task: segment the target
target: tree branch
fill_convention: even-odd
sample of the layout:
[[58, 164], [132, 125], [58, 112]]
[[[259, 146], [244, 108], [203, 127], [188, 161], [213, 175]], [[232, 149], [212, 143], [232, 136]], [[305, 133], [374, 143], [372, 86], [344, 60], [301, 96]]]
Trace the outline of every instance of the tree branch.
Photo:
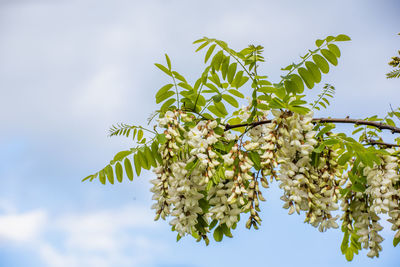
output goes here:
[[[344, 123], [360, 125], [364, 125], [373, 126], [381, 130], [385, 129], [389, 130], [393, 133], [400, 133], [400, 128], [393, 126], [381, 123], [381, 122], [368, 121], [364, 120], [347, 118], [314, 118], [312, 123]], [[246, 126], [250, 126], [254, 127], [259, 125], [271, 123], [271, 120], [262, 120], [264, 121], [259, 121], [251, 123], [236, 124], [232, 125], [228, 124], [225, 125], [225, 131], [235, 128], [243, 127]]]
[[371, 140], [367, 140], [368, 144], [371, 145], [378, 145], [390, 147], [400, 147], [400, 145], [388, 143], [380, 142], [375, 140], [369, 139]]

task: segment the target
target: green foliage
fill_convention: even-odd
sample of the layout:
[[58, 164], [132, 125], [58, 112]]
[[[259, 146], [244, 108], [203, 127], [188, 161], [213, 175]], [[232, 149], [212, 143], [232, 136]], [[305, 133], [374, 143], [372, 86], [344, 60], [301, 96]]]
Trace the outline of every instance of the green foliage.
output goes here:
[[328, 98], [333, 98], [335, 93], [335, 87], [329, 84], [326, 84], [324, 85], [322, 93], [318, 94], [318, 99], [313, 102], [312, 105], [312, 109], [320, 110], [321, 106], [322, 107], [326, 109], [330, 104], [330, 101], [329, 103]]
[[[226, 207], [240, 206], [240, 214], [247, 213], [250, 217], [245, 226], [257, 229], [261, 223], [258, 202], [264, 200], [258, 184], [268, 189], [267, 175], [273, 182], [282, 162], [265, 161], [266, 155], [277, 153], [282, 144], [278, 143], [273, 149], [248, 146], [253, 137], [248, 134], [260, 124], [273, 123], [267, 112], [274, 114], [274, 139], [280, 132], [296, 135], [288, 132], [289, 126], [282, 123], [288, 118], [296, 118], [300, 121], [311, 115], [310, 111], [328, 107], [336, 89], [330, 83], [325, 85], [315, 101], [306, 102], [305, 88], [312, 89], [323, 80], [323, 75], [330, 71], [331, 66], [336, 66], [341, 55], [338, 43], [351, 40], [348, 36], [341, 34], [316, 40], [316, 48], [307, 52], [298, 63], [293, 63], [281, 69], [284, 73], [278, 83], [271, 82], [267, 76], [259, 74], [259, 64], [265, 62], [262, 45], [252, 45], [237, 51], [231, 48], [223, 41], [205, 37], [193, 42], [198, 45], [196, 52], [203, 51], [205, 67], [199, 78], [192, 83], [173, 68], [170, 58], [165, 54], [165, 65], [156, 62], [155, 66], [168, 76], [169, 81], [156, 92], [155, 99], [158, 108], [149, 122], [156, 116], [159, 124], [150, 129], [121, 123], [111, 127], [109, 135], [131, 137], [135, 144], [132, 148], [117, 153], [107, 166], [95, 173], [86, 177], [82, 181], [98, 179], [102, 184], [120, 182], [126, 177], [131, 181], [146, 170], [163, 168], [157, 177], [175, 176], [177, 163], [182, 164], [182, 172], [190, 185], [193, 174], [202, 170], [207, 179], [199, 185], [195, 201], [198, 205], [197, 216], [193, 217], [193, 223], [185, 232], [174, 225], [171, 230], [178, 231], [177, 242], [185, 234], [191, 235], [198, 241], [203, 240], [209, 244], [208, 234], [212, 234], [215, 241], [220, 242], [224, 236], [232, 237], [232, 232], [236, 227], [236, 214], [230, 222], [202, 216], [217, 206], [212, 198], [217, 187], [225, 187], [235, 177], [235, 185], [240, 189], [227, 191], [233, 194], [225, 202]], [[388, 151], [386, 146], [373, 144], [371, 140], [383, 142], [379, 125], [383, 124], [395, 127], [400, 119], [400, 109], [391, 109], [383, 119], [376, 116], [367, 117], [363, 121], [379, 123], [374, 125], [356, 124], [351, 137], [337, 131], [334, 123], [314, 120], [315, 142], [308, 158], [312, 166], [303, 173], [316, 172], [314, 179], [323, 182], [309, 190], [309, 212], [305, 221], [313, 224], [309, 216], [315, 206], [311, 196], [322, 196], [316, 190], [333, 190], [335, 197], [350, 203], [343, 217], [342, 231], [344, 235], [340, 250], [350, 262], [361, 249], [360, 233], [355, 220], [349, 214], [357, 209], [354, 199], [367, 199], [371, 186], [368, 182], [366, 172], [370, 169], [383, 167], [385, 156], [399, 157], [399, 152]], [[180, 140], [204, 129], [204, 123], [211, 129], [205, 139], [217, 136], [217, 140], [202, 152], [202, 142], [198, 147]], [[157, 196], [165, 200], [156, 213], [156, 219], [166, 217], [165, 211], [172, 200], [168, 194], [169, 183], [166, 179], [158, 184], [160, 192]], [[337, 177], [336, 183], [327, 185], [326, 173], [329, 168], [331, 177]], [[250, 89], [249, 102], [245, 106], [243, 88]], [[204, 160], [211, 162], [214, 170], [209, 166], [199, 169]], [[244, 167], [252, 170], [237, 178]], [[296, 164], [303, 151], [298, 151], [294, 158]], [[305, 137], [290, 145], [300, 144], [304, 145]], [[208, 150], [207, 160], [198, 156]], [[239, 136], [227, 138], [234, 131], [239, 132]], [[392, 244], [397, 245], [400, 239], [395, 237]], [[396, 143], [400, 146], [400, 138], [395, 138]], [[293, 214], [295, 204], [289, 208]], [[237, 221], [241, 220], [238, 213]], [[263, 138], [268, 134], [262, 133]], [[400, 188], [399, 182], [395, 187]], [[243, 196], [244, 191], [249, 195]]]

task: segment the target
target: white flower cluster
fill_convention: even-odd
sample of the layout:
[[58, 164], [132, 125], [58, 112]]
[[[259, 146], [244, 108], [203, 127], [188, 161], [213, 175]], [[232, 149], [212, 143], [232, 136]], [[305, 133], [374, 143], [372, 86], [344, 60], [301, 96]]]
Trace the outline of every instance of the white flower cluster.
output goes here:
[[[276, 170], [275, 170], [278, 165], [275, 154], [276, 152], [276, 135], [275, 130], [276, 126], [276, 122], [274, 119], [271, 123], [259, 125], [253, 128], [249, 131], [249, 135], [252, 141], [245, 145], [246, 150], [256, 150], [260, 155], [260, 161], [262, 176], [261, 180], [263, 187], [267, 188], [269, 187], [268, 182], [264, 177], [270, 176], [271, 180], [276, 179]], [[266, 119], [267, 113], [265, 113], [262, 119]]]
[[[370, 250], [367, 255], [371, 257], [379, 256], [383, 239], [379, 233], [382, 229], [379, 214], [387, 214], [392, 225], [392, 230], [396, 231], [395, 238], [400, 239], [400, 182], [399, 159], [393, 156], [394, 150], [387, 150], [387, 154], [380, 155], [382, 162], [371, 167], [365, 167], [360, 163], [362, 173], [356, 174], [365, 177], [365, 191], [355, 190], [343, 166], [337, 164], [338, 153], [330, 146], [319, 148], [317, 139], [323, 139], [313, 130], [312, 113], [302, 115], [288, 111], [273, 110], [271, 122], [253, 127], [247, 132], [249, 139], [244, 141], [224, 130], [224, 126], [214, 120], [201, 120], [195, 123], [192, 116], [180, 111], [168, 111], [159, 121], [159, 127], [164, 128], [165, 142], [158, 148], [163, 161], [154, 170], [158, 178], [151, 181], [153, 198], [156, 202], [152, 208], [156, 210], [156, 220], [160, 218], [173, 217], [170, 223], [179, 236], [190, 234], [208, 242], [207, 235], [211, 221], [216, 222], [222, 227], [235, 228], [242, 212], [249, 212], [250, 216], [246, 224], [246, 228], [257, 227], [262, 222], [258, 213], [260, 201], [265, 201], [258, 185], [269, 188], [267, 177], [277, 180], [283, 192], [284, 207], [291, 213], [305, 211], [305, 221], [323, 232], [330, 228], [338, 228], [337, 217], [332, 215], [338, 208], [338, 198], [342, 200], [341, 206], [344, 213], [341, 219], [343, 223], [342, 228], [353, 237], [358, 235], [362, 247]], [[247, 120], [250, 115], [250, 107], [245, 107], [235, 115]], [[256, 119], [266, 120], [268, 114], [265, 112]], [[338, 189], [346, 187], [343, 192]]]
[[[162, 164], [154, 170], [157, 175], [157, 179], [153, 180], [153, 199], [157, 201], [152, 208], [156, 210], [156, 220], [160, 217], [165, 219], [167, 215], [174, 217], [170, 222], [174, 230], [182, 236], [196, 232], [196, 226], [199, 221], [206, 222], [210, 219], [214, 219], [231, 227], [238, 221], [238, 215], [242, 211], [238, 204], [233, 203], [231, 196], [234, 194], [237, 183], [232, 177], [223, 178], [205, 194], [207, 186], [216, 182], [210, 179], [215, 177], [222, 160], [218, 160], [219, 156], [213, 149], [213, 145], [220, 140], [222, 136], [215, 133], [215, 128], [220, 127], [216, 121], [200, 121], [193, 127], [187, 130], [179, 123], [179, 118], [187, 122], [191, 122], [192, 118], [188, 117], [185, 113], [168, 111], [163, 118], [159, 119], [159, 126], [165, 128], [166, 143], [159, 148], [162, 158]], [[208, 211], [203, 209], [200, 204], [201, 199], [208, 201], [211, 207]], [[228, 142], [237, 138], [230, 134], [224, 134], [222, 139]], [[203, 233], [197, 232], [203, 237]]]
[[[392, 223], [392, 229], [397, 231], [395, 238], [400, 236], [400, 215], [399, 204], [400, 192], [398, 185], [400, 178], [398, 171], [398, 158], [388, 155], [381, 155], [382, 163], [378, 165], [374, 163], [374, 167], [365, 167], [362, 172], [366, 178], [366, 189], [364, 193], [358, 192], [349, 193], [342, 202], [342, 209], [345, 213], [342, 217], [343, 223], [349, 230], [355, 233], [359, 236], [359, 241], [364, 249], [369, 249], [367, 256], [372, 257], [378, 257], [382, 248], [380, 244], [384, 239], [379, 233], [383, 228], [380, 223], [380, 214], [389, 214], [390, 218], [388, 221]], [[351, 181], [348, 181], [347, 188], [352, 186]], [[351, 226], [351, 220], [354, 220], [354, 227]], [[355, 232], [354, 228], [358, 229]], [[391, 149], [389, 153], [393, 152]]]
[[391, 197], [391, 201], [392, 207], [389, 212], [390, 219], [387, 220], [392, 224], [391, 230], [396, 231], [394, 238], [399, 239], [400, 239], [400, 159], [396, 158], [396, 160], [392, 160], [391, 162], [393, 165], [394, 161], [397, 165], [398, 166], [393, 168], [393, 169], [397, 175], [397, 178], [393, 180], [394, 186], [395, 184], [395, 189], [397, 194], [392, 195]]
[[216, 186], [212, 187], [208, 193], [209, 204], [213, 206], [209, 209], [211, 219], [219, 221], [222, 225], [224, 223], [230, 228], [237, 223], [239, 218], [238, 216], [242, 211], [237, 202], [233, 203], [228, 202], [228, 198], [232, 195], [232, 188], [234, 188], [234, 182], [231, 180], [227, 180], [217, 184]]
[[162, 158], [162, 165], [154, 169], [155, 174], [157, 175], [157, 179], [151, 180], [153, 186], [150, 191], [154, 193], [152, 199], [158, 201], [151, 208], [156, 210], [156, 214], [155, 221], [160, 218], [164, 219], [170, 214], [169, 187], [171, 182], [169, 177], [173, 176], [172, 169], [172, 165], [179, 152], [179, 145], [184, 145], [184, 139], [182, 134], [185, 130], [179, 123], [177, 119], [178, 112], [168, 111], [162, 119], [159, 119], [159, 126], [165, 128], [164, 133], [167, 141], [159, 148]]
[[276, 160], [280, 164], [279, 173], [277, 179], [280, 180], [280, 188], [284, 189], [284, 194], [281, 198], [285, 203], [283, 207], [289, 210], [289, 214], [298, 213], [302, 210], [307, 211], [305, 221], [318, 228], [321, 232], [329, 228], [339, 228], [336, 222], [337, 216], [333, 217], [331, 212], [338, 209], [337, 200], [337, 195], [339, 192], [335, 179], [336, 175], [341, 174], [336, 170], [337, 164], [331, 160], [334, 152], [328, 150], [320, 154], [319, 163], [313, 165], [311, 155], [317, 143], [313, 129], [312, 118], [312, 113], [303, 116], [293, 113], [274, 111], [275, 119], [275, 135], [271, 135], [276, 138]]
[[199, 200], [205, 196], [199, 192], [206, 187], [200, 185], [202, 179], [202, 173], [195, 169], [189, 176], [187, 170], [185, 169], [186, 163], [181, 161], [172, 163], [172, 174], [170, 178], [169, 203], [174, 207], [170, 215], [176, 217], [169, 222], [181, 236], [192, 233], [193, 227], [198, 223], [198, 216], [204, 216], [202, 208], [199, 205]]
[[216, 143], [221, 136], [215, 133], [214, 130], [218, 125], [216, 121], [201, 121], [189, 131], [186, 137], [187, 142], [191, 149], [190, 153], [191, 157], [190, 161], [195, 159], [198, 159], [200, 163], [199, 166], [200, 169], [204, 169], [204, 175], [201, 181], [201, 184], [207, 184], [212, 176], [213, 177], [216, 171], [216, 167], [221, 163], [216, 159], [217, 155], [212, 149], [212, 145]]

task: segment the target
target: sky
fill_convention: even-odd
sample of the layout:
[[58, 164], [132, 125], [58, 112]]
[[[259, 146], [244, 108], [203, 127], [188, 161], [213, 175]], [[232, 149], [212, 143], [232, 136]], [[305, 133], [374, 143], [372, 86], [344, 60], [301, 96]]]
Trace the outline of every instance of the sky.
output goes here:
[[239, 50], [250, 44], [264, 45], [266, 62], [259, 69], [277, 83], [281, 74], [280, 68], [297, 61], [309, 49], [313, 49], [315, 39], [343, 33], [351, 37], [353, 41], [340, 44], [342, 55], [338, 63], [315, 89], [307, 92], [311, 98], [319, 93], [325, 82], [336, 86], [336, 95], [329, 110], [315, 114], [321, 116], [365, 118], [376, 114], [383, 115], [393, 106], [400, 106], [399, 80], [387, 80], [384, 74], [391, 70], [387, 63], [400, 47], [399, 26], [400, 1], [224, 1], [204, 1], [152, 0], [147, 1], [51, 0], [0, 0], [0, 266], [100, 267], [119, 266], [186, 266], [190, 267], [219, 266], [398, 266], [400, 259], [399, 249], [392, 246], [393, 233], [386, 227], [383, 231], [383, 251], [379, 259], [368, 259], [365, 250], [348, 264], [340, 252], [341, 233], [338, 229], [322, 233], [302, 221], [302, 216], [287, 215], [287, 210], [282, 209], [281, 193], [275, 184], [263, 194], [267, 200], [262, 206], [262, 225], [259, 231], [245, 229], [243, 223], [233, 232], [234, 238], [212, 243], [208, 247], [188, 237], [176, 242], [176, 234], [171, 232], [167, 221], [154, 222], [149, 180], [155, 175], [145, 171], [141, 177], [121, 184], [103, 186], [97, 181], [81, 183], [81, 179], [105, 166], [116, 153], [132, 146], [131, 141], [120, 137], [107, 138], [108, 127], [121, 122], [144, 125], [148, 117], [157, 107], [154, 96], [158, 89], [170, 81], [152, 63], [164, 61], [164, 53], [168, 53], [175, 69], [193, 82], [204, 66], [202, 53], [194, 53], [193, 41], [204, 36], [225, 40], [233, 48]]

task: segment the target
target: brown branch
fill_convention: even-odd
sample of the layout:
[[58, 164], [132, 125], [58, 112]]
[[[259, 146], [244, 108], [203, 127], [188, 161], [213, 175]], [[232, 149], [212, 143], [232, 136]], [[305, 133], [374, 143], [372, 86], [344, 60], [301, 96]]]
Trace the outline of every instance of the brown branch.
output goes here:
[[[400, 133], [400, 128], [392, 126], [378, 122], [367, 121], [363, 120], [346, 118], [315, 118], [311, 121], [314, 123], [346, 123], [360, 125], [364, 125], [373, 126], [381, 130], [385, 129], [389, 130], [393, 133]], [[251, 123], [236, 124], [232, 125], [228, 124], [225, 125], [225, 131], [236, 128], [248, 126], [254, 127], [259, 125], [271, 123], [272, 120], [262, 120], [264, 121], [259, 121]], [[389, 147], [400, 147], [400, 145], [380, 142], [373, 140], [367, 140], [368, 145], [377, 145]]]
[[[360, 125], [364, 125], [373, 126], [381, 130], [385, 129], [389, 130], [393, 133], [400, 133], [400, 128], [393, 126], [381, 123], [381, 122], [368, 121], [364, 120], [347, 118], [314, 118], [312, 123], [344, 123]], [[259, 121], [250, 123], [236, 124], [232, 125], [228, 124], [225, 125], [225, 131], [235, 128], [243, 127], [246, 126], [250, 126], [254, 127], [259, 125], [271, 123], [271, 120], [262, 120], [264, 121]]]
[[368, 145], [377, 145], [389, 147], [400, 147], [400, 145], [388, 143], [376, 141], [377, 140], [370, 140], [372, 139], [368, 140], [367, 139]]

